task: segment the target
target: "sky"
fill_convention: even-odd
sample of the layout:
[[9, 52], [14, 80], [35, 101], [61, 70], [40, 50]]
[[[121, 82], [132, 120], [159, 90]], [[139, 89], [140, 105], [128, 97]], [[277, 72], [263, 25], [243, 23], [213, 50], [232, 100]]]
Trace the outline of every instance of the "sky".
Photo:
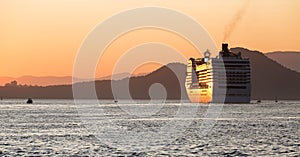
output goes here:
[[[25, 75], [40, 76], [71, 76], [73, 71], [73, 66], [76, 56], [81, 45], [88, 33], [98, 24], [115, 14], [125, 10], [141, 7], [154, 6], [169, 8], [178, 11], [191, 17], [203, 26], [209, 33], [217, 46], [221, 47], [221, 42], [228, 42], [231, 47], [244, 47], [253, 50], [258, 50], [263, 52], [280, 51], [300, 51], [300, 0], [294, 0], [188, 0], [184, 1], [180, 0], [112, 0], [108, 1], [94, 0], [87, 1], [81, 0], [28, 0], [24, 1], [16, 0], [0, 0], [0, 76], [4, 76], [17, 77]], [[197, 53], [196, 49], [180, 36], [163, 30], [147, 29], [133, 31], [121, 36], [108, 46], [104, 56], [99, 62], [95, 76], [99, 77], [111, 74], [114, 64], [122, 54], [137, 45], [147, 42], [159, 42], [171, 45], [181, 52], [187, 57]], [[138, 67], [136, 73], [149, 72], [159, 65], [148, 64], [143, 67]]]

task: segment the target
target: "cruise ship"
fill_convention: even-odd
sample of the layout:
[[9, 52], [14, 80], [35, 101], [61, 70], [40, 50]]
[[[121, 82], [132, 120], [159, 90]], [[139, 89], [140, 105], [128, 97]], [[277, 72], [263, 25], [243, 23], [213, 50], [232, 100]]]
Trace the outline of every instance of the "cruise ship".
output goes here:
[[204, 54], [204, 58], [189, 58], [187, 66], [187, 73], [185, 85], [186, 87], [187, 93], [191, 102], [212, 103], [249, 103], [251, 99], [251, 74], [250, 63], [249, 59], [242, 58], [241, 53], [236, 54], [229, 51], [227, 43], [222, 44], [222, 50], [216, 58], [211, 58], [208, 49]]

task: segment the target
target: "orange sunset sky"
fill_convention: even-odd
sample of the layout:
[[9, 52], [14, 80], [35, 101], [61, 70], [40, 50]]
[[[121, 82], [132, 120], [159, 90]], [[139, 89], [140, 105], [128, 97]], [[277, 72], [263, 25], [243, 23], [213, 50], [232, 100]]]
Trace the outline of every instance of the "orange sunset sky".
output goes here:
[[[91, 0], [89, 1], [79, 0], [0, 0], [0, 76], [4, 76], [17, 77], [25, 75], [42, 76], [72, 76], [73, 66], [76, 55], [81, 44], [87, 35], [97, 24], [115, 14], [122, 11], [139, 7], [152, 6], [156, 6], [168, 8], [181, 12], [193, 18], [204, 26], [218, 46], [223, 42], [226, 29], [235, 17], [237, 13], [244, 9], [243, 15], [239, 20], [231, 34], [226, 40], [230, 45], [230, 47], [243, 47], [264, 52], [277, 51], [300, 51], [300, 0], [294, 0], [186, 0], [111, 0], [107, 1], [101, 0]], [[122, 53], [135, 46], [147, 42], [159, 42], [171, 45], [188, 57], [197, 53], [196, 49], [181, 37], [166, 31], [151, 29], [141, 29], [125, 34], [113, 42], [107, 49], [103, 58], [99, 64], [102, 70], [97, 71], [96, 77], [104, 76], [110, 74], [114, 63]], [[150, 71], [149, 67], [144, 69], [146, 72]]]

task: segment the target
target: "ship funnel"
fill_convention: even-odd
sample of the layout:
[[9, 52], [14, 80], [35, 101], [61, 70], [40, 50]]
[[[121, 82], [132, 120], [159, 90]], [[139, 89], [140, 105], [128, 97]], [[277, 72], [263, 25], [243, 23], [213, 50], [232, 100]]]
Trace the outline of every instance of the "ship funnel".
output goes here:
[[223, 43], [222, 46], [222, 52], [227, 53], [229, 53], [228, 44], [229, 43]]

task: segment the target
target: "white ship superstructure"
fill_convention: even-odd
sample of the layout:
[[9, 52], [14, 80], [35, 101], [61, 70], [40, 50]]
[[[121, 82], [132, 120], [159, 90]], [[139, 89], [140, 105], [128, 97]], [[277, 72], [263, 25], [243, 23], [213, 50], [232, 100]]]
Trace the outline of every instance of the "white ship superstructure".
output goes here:
[[235, 103], [250, 103], [251, 83], [251, 74], [250, 63], [249, 59], [243, 59], [240, 53], [238, 54], [233, 53], [228, 50], [228, 44], [222, 44], [222, 50], [217, 58], [211, 58], [206, 55], [210, 52], [205, 52], [206, 57], [197, 59], [191, 58], [188, 60], [186, 82], [186, 86], [187, 92], [189, 97], [192, 102], [196, 102]]

